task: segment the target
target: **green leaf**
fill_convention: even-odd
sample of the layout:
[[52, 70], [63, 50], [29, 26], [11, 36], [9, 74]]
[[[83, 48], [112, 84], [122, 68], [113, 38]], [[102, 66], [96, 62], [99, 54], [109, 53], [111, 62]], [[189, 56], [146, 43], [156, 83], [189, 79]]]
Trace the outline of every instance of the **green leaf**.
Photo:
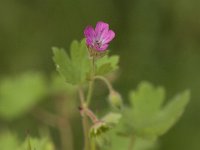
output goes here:
[[14, 150], [18, 148], [19, 147], [19, 143], [17, 137], [9, 132], [8, 131], [4, 131], [3, 134], [1, 131], [0, 138], [0, 144], [1, 150]]
[[54, 94], [58, 94], [65, 93], [69, 95], [69, 94], [73, 94], [76, 93], [77, 89], [77, 87], [65, 82], [65, 79], [61, 76], [56, 73], [54, 75], [53, 73], [51, 77], [50, 92]]
[[147, 129], [145, 129], [148, 134], [152, 135], [156, 134], [157, 135], [162, 135], [168, 131], [177, 121], [183, 113], [185, 108], [189, 101], [190, 96], [190, 92], [188, 90], [177, 95], [161, 110], [159, 114], [157, 114], [154, 118], [149, 124], [149, 125], [145, 127]]
[[132, 91], [130, 94], [130, 103], [131, 103], [133, 107], [133, 110], [134, 118], [138, 119], [137, 120], [137, 122], [143, 121], [143, 119], [150, 118], [160, 111], [160, 109], [164, 101], [165, 95], [165, 91], [163, 87], [156, 87], [158, 88], [152, 87], [154, 86], [149, 83], [145, 82], [141, 82], [143, 83], [139, 84], [137, 91]]
[[17, 150], [27, 150], [27, 148], [31, 148], [31, 150], [55, 150], [54, 144], [48, 139], [50, 138], [44, 137], [42, 138], [30, 138], [25, 141]]
[[5, 131], [0, 133], [0, 146], [1, 150], [55, 150], [55, 149], [54, 145], [50, 139], [46, 137], [40, 138], [30, 138], [28, 137], [22, 144], [19, 139], [16, 135], [9, 132], [10, 131]]
[[47, 91], [46, 83], [43, 76], [41, 74], [35, 73], [27, 73], [14, 78], [7, 78], [0, 81], [0, 117], [5, 118], [3, 119], [11, 120], [16, 118], [22, 115], [27, 112], [41, 100], [43, 100], [44, 97]]
[[116, 56], [110, 56], [110, 57], [107, 55], [103, 57], [102, 58], [97, 60], [96, 63], [96, 68], [97, 66], [96, 73], [98, 75], [105, 75], [116, 70], [117, 68], [118, 70], [119, 56], [115, 55]]
[[70, 48], [70, 58], [69, 56], [65, 51], [64, 49], [60, 49], [55, 47], [53, 49], [54, 56], [53, 59], [56, 65], [57, 71], [63, 76], [67, 83], [74, 84], [74, 85], [79, 84], [83, 82], [87, 79], [87, 75], [90, 71], [91, 66], [90, 61], [88, 55], [87, 48], [85, 43], [85, 39], [83, 39], [80, 44], [78, 41], [73, 41]]
[[120, 119], [121, 119], [122, 115], [118, 113], [110, 113], [108, 114], [102, 118], [102, 122], [103, 121], [108, 124], [108, 125], [113, 126], [118, 124]]
[[98, 122], [93, 125], [90, 130], [90, 137], [100, 146], [104, 145], [108, 142], [107, 133], [108, 132], [112, 129], [118, 124], [121, 117], [121, 114], [117, 113], [109, 113], [105, 116]]
[[155, 140], [151, 140], [138, 137], [133, 135], [129, 136], [121, 135], [120, 132], [121, 127], [118, 127], [121, 125], [118, 125], [115, 129], [111, 130], [106, 136], [108, 137], [109, 141], [107, 145], [102, 145], [102, 149], [105, 150], [138, 150], [156, 150], [157, 146], [157, 141]]
[[125, 114], [127, 116], [125, 120], [125, 122], [126, 126], [130, 126], [132, 128], [132, 132], [134, 132], [137, 136], [150, 138], [154, 138], [154, 139], [161, 135], [162, 135], [168, 131], [178, 120], [184, 111], [184, 110], [186, 106], [189, 101], [190, 96], [190, 92], [188, 91], [179, 94], [172, 99], [167, 105], [163, 107], [162, 105], [164, 101], [164, 99], [165, 93], [163, 88], [159, 87], [155, 88], [151, 84], [146, 82], [142, 82], [139, 86], [137, 90], [130, 93], [130, 102], [132, 106], [132, 108], [128, 110]]
[[111, 143], [112, 141], [112, 146], [107, 149], [112, 150], [125, 150], [123, 149], [128, 150], [128, 149], [131, 150], [156, 150], [157, 148], [157, 142], [153, 140], [147, 140], [142, 138], [134, 137], [132, 138], [134, 138], [132, 142], [133, 142], [133, 144], [132, 148], [130, 148], [131, 146], [131, 138], [129, 138], [121, 136], [115, 135], [116, 136], [112, 138]]

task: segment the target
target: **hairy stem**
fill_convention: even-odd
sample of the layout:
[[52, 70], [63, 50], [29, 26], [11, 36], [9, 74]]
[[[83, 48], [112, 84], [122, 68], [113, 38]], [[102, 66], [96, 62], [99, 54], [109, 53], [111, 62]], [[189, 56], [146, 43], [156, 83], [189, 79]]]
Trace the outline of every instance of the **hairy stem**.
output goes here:
[[84, 115], [83, 118], [82, 122], [83, 126], [84, 136], [84, 150], [90, 150], [90, 146], [89, 135], [89, 128], [88, 119], [86, 115]]
[[[83, 120], [82, 120], [84, 136], [84, 150], [90, 150], [91, 148], [91, 146], [94, 147], [96, 147], [91, 145], [89, 138], [89, 131], [88, 116], [91, 118], [94, 123], [97, 119], [98, 120], [94, 114], [89, 110], [91, 109], [88, 109], [88, 107], [91, 101], [93, 90], [93, 85], [94, 81], [93, 77], [95, 76], [95, 58], [93, 57], [91, 62], [92, 66], [91, 81], [89, 82], [89, 86], [86, 100], [85, 102], [84, 94], [82, 88], [79, 88], [79, 95], [81, 103], [81, 106], [83, 110], [82, 116], [83, 114]], [[91, 149], [93, 150], [95, 149], [93, 148]], [[92, 144], [94, 145], [96, 143]]]
[[[85, 113], [83, 111], [82, 115], [83, 119], [82, 117], [82, 122], [84, 137], [84, 150], [90, 150], [90, 146], [89, 135], [89, 128], [88, 119]], [[83, 90], [80, 86], [79, 90], [79, 94], [81, 105], [82, 109], [83, 108], [87, 107], [85, 103]]]
[[111, 84], [105, 77], [101, 76], [95, 76], [94, 79], [98, 79], [103, 81], [107, 86], [109, 90], [109, 92], [112, 92], [113, 90], [113, 88]]
[[83, 107], [83, 112], [89, 117], [94, 124], [100, 120], [96, 117], [96, 116], [89, 108], [85, 107], [84, 109]]
[[91, 81], [90, 80], [89, 85], [88, 92], [86, 102], [87, 106], [91, 105], [90, 104], [91, 99], [93, 90], [93, 85], [94, 81], [93, 77], [95, 76], [95, 72], [96, 68], [95, 63], [95, 59], [96, 58], [92, 57], [92, 61], [91, 62], [92, 66]]
[[92, 96], [93, 88], [94, 81], [93, 80], [89, 82], [88, 95], [87, 93], [86, 105], [89, 106], [91, 101]]

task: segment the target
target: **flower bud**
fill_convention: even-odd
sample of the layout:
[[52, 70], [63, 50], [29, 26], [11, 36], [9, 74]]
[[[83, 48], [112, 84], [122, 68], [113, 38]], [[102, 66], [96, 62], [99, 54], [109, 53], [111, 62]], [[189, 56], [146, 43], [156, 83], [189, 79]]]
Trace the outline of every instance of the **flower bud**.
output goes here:
[[108, 97], [109, 102], [110, 104], [113, 108], [121, 110], [123, 106], [123, 103], [121, 95], [117, 92], [113, 90], [114, 91], [111, 91]]

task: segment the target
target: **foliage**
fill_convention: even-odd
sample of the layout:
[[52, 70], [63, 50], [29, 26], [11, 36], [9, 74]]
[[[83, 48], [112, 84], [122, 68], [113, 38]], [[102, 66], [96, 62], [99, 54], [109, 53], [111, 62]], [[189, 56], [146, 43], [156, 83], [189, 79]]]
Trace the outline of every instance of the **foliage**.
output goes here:
[[116, 55], [114, 56], [110, 56], [110, 57], [107, 55], [102, 58], [97, 60], [96, 65], [97, 69], [96, 74], [99, 75], [104, 75], [114, 71], [117, 69], [118, 69], [119, 58], [120, 57]]
[[[143, 82], [138, 86], [137, 90], [130, 92], [130, 101], [131, 107], [126, 109], [123, 114], [122, 120], [116, 129], [109, 134], [110, 135], [111, 145], [108, 149], [113, 150], [121, 150], [122, 148], [136, 150], [148, 150], [152, 148], [155, 149], [157, 146], [157, 138], [165, 133], [175, 124], [182, 114], [186, 106], [189, 101], [190, 92], [188, 91], [183, 92], [177, 95], [167, 104], [164, 107], [163, 104], [165, 97], [165, 91], [163, 87], [155, 87], [151, 84], [147, 82]], [[130, 145], [132, 139], [133, 146]]]
[[41, 138], [29, 138], [29, 137], [23, 142], [20, 141], [17, 136], [7, 131], [4, 131], [0, 136], [0, 140], [1, 150], [13, 150], [11, 149], [20, 150], [55, 150], [54, 147], [53, 143], [49, 139], [45, 137]]
[[[65, 78], [66, 82], [73, 84], [79, 84], [85, 82], [89, 77], [89, 75], [91, 71], [91, 64], [89, 59], [88, 52], [87, 48], [85, 44], [85, 39], [83, 39], [80, 43], [77, 41], [73, 41], [71, 45], [70, 51], [71, 57], [66, 53], [64, 49], [61, 48], [61, 49], [54, 47], [53, 50], [54, 55], [53, 59], [56, 65], [56, 67], [59, 73]], [[114, 71], [114, 70], [118, 69], [119, 56], [113, 56], [109, 57], [107, 55], [102, 58], [97, 60], [96, 63], [96, 75], [104, 75]]]
[[75, 84], [75, 85], [86, 81], [88, 75], [90, 71], [90, 62], [88, 58], [88, 54], [86, 45], [85, 44], [85, 39], [83, 39], [80, 44], [78, 41], [73, 41], [70, 48], [70, 55], [71, 57], [66, 53], [64, 49], [61, 48], [61, 49], [54, 47], [53, 50], [54, 55], [53, 59], [56, 65], [56, 67], [59, 73], [65, 78], [66, 82], [73, 84]]
[[[173, 98], [165, 103], [166, 96], [164, 87], [156, 87], [148, 82], [141, 82], [136, 90], [131, 90], [129, 97], [129, 104], [125, 107], [121, 94], [115, 91], [106, 75], [113, 73], [118, 69], [119, 56], [105, 56], [97, 59], [90, 59], [85, 42], [85, 38], [81, 42], [73, 41], [70, 48], [70, 55], [61, 48], [53, 47], [53, 58], [57, 70], [61, 77], [55, 74], [51, 76], [50, 80], [45, 79], [44, 76], [38, 73], [27, 73], [18, 77], [5, 79], [0, 82], [0, 118], [13, 122], [12, 121], [25, 115], [29, 118], [34, 116], [37, 121], [43, 122], [43, 126], [47, 127], [49, 133], [50, 126], [59, 130], [62, 148], [63, 149], [73, 150], [73, 136], [71, 124], [70, 120], [76, 118], [78, 105], [76, 99], [80, 99], [79, 110], [83, 120], [85, 150], [89, 149], [94, 150], [96, 146], [102, 150], [154, 150], [159, 148], [159, 137], [164, 134], [176, 123], [183, 113], [190, 99], [190, 92], [187, 90], [177, 95]], [[17, 138], [18, 136], [9, 132], [1, 133], [0, 140], [1, 150], [15, 149], [24, 150], [55, 150], [58, 145], [54, 145], [50, 136], [39, 138], [40, 137], [33, 138], [29, 137], [23, 142]], [[103, 81], [109, 89], [109, 95], [108, 97], [110, 105], [116, 109], [107, 112], [105, 116], [98, 118], [91, 108], [88, 101], [92, 98], [92, 94], [96, 78]], [[40, 106], [40, 102], [47, 98], [54, 100], [48, 101], [53, 103], [50, 107], [46, 106]], [[71, 141], [71, 147], [66, 146], [66, 140]], [[34, 106], [40, 107], [34, 111]], [[40, 129], [40, 124], [36, 128]], [[31, 114], [27, 115], [29, 111]], [[87, 146], [87, 140], [89, 144]]]
[[47, 92], [46, 84], [44, 78], [41, 74], [35, 73], [27, 73], [15, 78], [6, 78], [1, 80], [0, 83], [0, 117], [1, 117], [7, 120], [11, 120], [16, 118], [26, 113], [31, 108], [35, 105], [40, 101], [41, 101]]
[[142, 82], [138, 87], [137, 91], [132, 91], [130, 94], [130, 101], [132, 108], [132, 109], [127, 110], [128, 116], [132, 121], [131, 123], [129, 122], [125, 124], [127, 124], [133, 128], [133, 133], [134, 131], [136, 135], [143, 137], [152, 138], [156, 138], [161, 135], [162, 135], [172, 127], [177, 121], [180, 117], [184, 111], [185, 107], [189, 101], [190, 96], [190, 92], [187, 90], [175, 96], [169, 103], [164, 106], [163, 107], [163, 103], [165, 99], [165, 92], [163, 87], [159, 87], [155, 88], [151, 84], [146, 82]]

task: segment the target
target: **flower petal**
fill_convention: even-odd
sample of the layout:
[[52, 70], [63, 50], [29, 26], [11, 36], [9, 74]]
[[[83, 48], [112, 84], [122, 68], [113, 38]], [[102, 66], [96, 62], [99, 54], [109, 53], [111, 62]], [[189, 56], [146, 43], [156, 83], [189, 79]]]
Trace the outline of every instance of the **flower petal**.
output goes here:
[[102, 38], [101, 39], [102, 35], [103, 35], [107, 34], [107, 33], [109, 29], [109, 25], [108, 24], [101, 21], [97, 23], [95, 30], [96, 36], [96, 40], [101, 40]]
[[93, 27], [91, 26], [87, 26], [84, 31], [84, 34], [86, 38], [91, 40], [92, 41], [95, 37], [95, 32]]
[[107, 44], [105, 44], [100, 47], [95, 48], [99, 51], [103, 51], [107, 49], [109, 45]]
[[109, 43], [112, 39], [113, 41], [113, 39], [115, 36], [115, 32], [111, 30], [109, 30], [107, 34], [105, 34], [107, 35], [101, 38], [103, 38], [102, 41], [103, 44]]
[[86, 38], [86, 44], [90, 46], [93, 45], [93, 40], [90, 38]]
[[107, 23], [100, 21], [98, 22], [97, 22], [95, 30], [96, 33], [100, 33], [104, 30], [108, 30], [109, 29], [109, 25]]

